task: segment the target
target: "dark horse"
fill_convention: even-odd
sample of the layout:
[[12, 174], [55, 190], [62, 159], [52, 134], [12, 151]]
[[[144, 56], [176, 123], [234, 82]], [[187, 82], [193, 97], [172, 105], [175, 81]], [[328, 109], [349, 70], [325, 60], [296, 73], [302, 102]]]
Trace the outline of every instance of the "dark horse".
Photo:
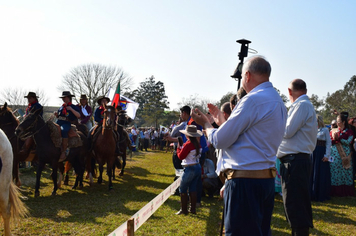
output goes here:
[[[124, 128], [126, 125], [128, 120], [126, 115], [125, 112], [126, 111], [120, 111], [118, 114], [118, 119], [117, 130], [119, 134], [120, 137], [119, 146], [121, 154], [119, 155], [121, 156], [123, 161], [120, 173], [118, 174], [121, 176], [125, 175], [124, 174], [124, 169], [126, 165], [127, 149], [128, 147], [131, 151], [132, 149], [131, 142], [128, 134]], [[114, 176], [115, 169], [115, 165], [113, 168], [113, 174]]]
[[107, 163], [107, 172], [109, 179], [109, 190], [113, 189], [112, 180], [112, 172], [113, 166], [117, 157], [115, 153], [116, 149], [116, 141], [114, 135], [114, 130], [116, 122], [115, 121], [115, 108], [111, 106], [105, 106], [103, 122], [101, 132], [94, 135], [98, 135], [95, 142], [93, 146], [94, 155], [96, 160], [99, 165], [99, 172], [98, 183], [101, 184], [102, 180], [103, 166]]
[[[59, 158], [61, 153], [61, 149], [56, 147], [53, 142], [51, 138], [50, 130], [43, 118], [40, 115], [42, 111], [42, 108], [37, 110], [32, 110], [19, 125], [16, 130], [16, 135], [22, 139], [33, 136], [36, 144], [36, 153], [39, 159], [39, 163], [37, 169], [36, 177], [35, 196], [39, 196], [40, 179], [41, 175], [46, 163], [50, 164], [52, 168], [52, 172], [51, 176], [53, 181], [54, 187], [51, 195], [55, 195], [58, 188], [57, 179], [57, 170], [59, 169], [61, 174], [63, 174], [64, 168], [63, 163], [58, 163]], [[82, 182], [84, 170], [84, 164], [82, 164], [82, 167], [78, 167], [78, 163], [72, 162], [73, 166], [77, 174], [78, 174], [75, 186], [80, 182], [82, 187]], [[81, 157], [82, 151], [86, 147], [78, 147], [76, 148], [71, 148], [69, 154], [68, 159], [78, 159], [78, 157]], [[81, 163], [85, 163], [85, 161], [81, 161]], [[86, 138], [81, 136], [84, 140]]]
[[19, 162], [28, 161], [32, 161], [27, 159], [29, 155], [30, 151], [29, 149], [27, 152], [20, 152], [22, 145], [23, 147], [24, 141], [16, 137], [15, 132], [16, 127], [19, 125], [19, 121], [13, 114], [11, 110], [7, 105], [7, 103], [5, 103], [0, 109], [0, 127], [4, 132], [7, 136], [12, 146], [13, 154], [13, 177], [15, 180], [17, 186], [21, 186], [21, 182], [19, 178]]

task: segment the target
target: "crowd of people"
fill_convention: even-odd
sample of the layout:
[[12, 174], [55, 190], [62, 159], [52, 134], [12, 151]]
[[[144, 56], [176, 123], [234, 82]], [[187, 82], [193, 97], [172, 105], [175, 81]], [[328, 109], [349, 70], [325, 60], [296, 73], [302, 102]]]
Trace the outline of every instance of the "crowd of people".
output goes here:
[[[166, 139], [174, 143], [173, 163], [176, 169], [183, 168], [182, 180], [179, 188], [181, 199], [181, 208], [176, 214], [196, 213], [196, 205], [199, 201], [198, 195], [205, 191], [210, 194], [221, 185], [220, 194], [224, 199], [224, 222], [226, 235], [271, 235], [271, 219], [274, 205], [275, 191], [282, 195], [286, 218], [292, 230], [292, 235], [309, 235], [309, 229], [314, 227], [311, 201], [324, 201], [330, 199], [330, 196], [354, 196], [355, 158], [355, 136], [356, 118], [348, 119], [348, 112], [341, 112], [333, 122], [331, 129], [326, 127], [321, 116], [317, 115], [314, 108], [307, 95], [307, 86], [304, 80], [295, 79], [290, 82], [288, 89], [289, 98], [292, 104], [288, 111], [269, 79], [271, 68], [269, 62], [261, 56], [248, 58], [242, 69], [242, 86], [229, 102], [222, 105], [220, 109], [208, 103], [209, 113], [205, 114], [198, 109], [191, 110], [186, 106], [182, 107], [180, 115], [182, 122], [173, 129]], [[207, 155], [212, 148], [215, 150], [215, 156]], [[199, 187], [204, 185], [204, 191]], [[208, 179], [217, 181], [204, 181]], [[190, 198], [190, 211], [188, 208]]]

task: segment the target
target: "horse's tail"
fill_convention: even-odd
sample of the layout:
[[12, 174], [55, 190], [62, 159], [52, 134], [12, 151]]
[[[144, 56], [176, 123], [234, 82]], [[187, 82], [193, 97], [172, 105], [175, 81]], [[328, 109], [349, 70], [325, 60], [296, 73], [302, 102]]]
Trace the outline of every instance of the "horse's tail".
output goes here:
[[15, 220], [19, 219], [19, 218], [27, 216], [29, 213], [27, 206], [21, 201], [21, 197], [23, 199], [24, 197], [20, 192], [18, 187], [11, 181], [9, 191], [9, 200], [11, 208], [11, 218], [13, 218]]

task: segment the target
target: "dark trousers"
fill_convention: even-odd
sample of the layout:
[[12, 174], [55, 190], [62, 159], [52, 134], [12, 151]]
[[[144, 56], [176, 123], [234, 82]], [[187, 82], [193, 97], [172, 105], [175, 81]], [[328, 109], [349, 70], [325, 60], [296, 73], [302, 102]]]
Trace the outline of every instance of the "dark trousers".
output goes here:
[[285, 156], [281, 158], [280, 172], [282, 184], [283, 201], [286, 217], [288, 222], [292, 228], [306, 228], [313, 227], [310, 193], [311, 160], [310, 154], [298, 153], [300, 154], [293, 154]]
[[224, 207], [225, 221], [225, 228], [226, 236], [244, 235], [255, 236], [267, 236], [271, 235], [271, 231], [270, 227], [272, 214], [274, 205], [274, 178], [264, 179], [255, 179], [237, 178], [229, 180], [225, 183], [224, 197], [225, 209]]

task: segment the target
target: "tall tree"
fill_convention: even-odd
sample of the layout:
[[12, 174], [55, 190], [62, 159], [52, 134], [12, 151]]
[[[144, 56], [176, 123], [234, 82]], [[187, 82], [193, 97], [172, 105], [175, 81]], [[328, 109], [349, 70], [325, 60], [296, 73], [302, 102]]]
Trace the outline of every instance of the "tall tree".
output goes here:
[[110, 88], [115, 89], [120, 80], [120, 90], [124, 92], [130, 89], [132, 85], [132, 78], [125, 73], [121, 68], [114, 66], [109, 66], [98, 64], [84, 64], [73, 68], [66, 74], [63, 76], [62, 85], [58, 89], [62, 91], [68, 90], [75, 95], [75, 99], [77, 102], [81, 94], [86, 94], [89, 98], [88, 103], [94, 110], [96, 106], [96, 101], [99, 96], [106, 95], [109, 91]]
[[136, 102], [140, 104], [136, 114], [137, 118], [136, 124], [140, 125], [144, 124], [149, 126], [153, 125], [157, 128], [159, 119], [164, 116], [165, 109], [169, 109], [169, 104], [167, 95], [165, 94], [165, 90], [164, 83], [160, 81], [156, 81], [154, 76], [145, 79], [145, 81], [140, 83], [139, 87], [130, 93], [126, 93], [126, 95]]
[[321, 110], [319, 109], [322, 108], [324, 105], [324, 101], [323, 99], [318, 97], [318, 95], [314, 94], [313, 93], [310, 97], [310, 101], [313, 105], [316, 112], [316, 113], [320, 113]]
[[218, 107], [222, 107], [220, 106], [222, 105], [226, 102], [230, 102], [230, 98], [235, 94], [237, 93], [235, 92], [229, 92], [224, 95], [222, 97], [218, 103], [217, 104]]

